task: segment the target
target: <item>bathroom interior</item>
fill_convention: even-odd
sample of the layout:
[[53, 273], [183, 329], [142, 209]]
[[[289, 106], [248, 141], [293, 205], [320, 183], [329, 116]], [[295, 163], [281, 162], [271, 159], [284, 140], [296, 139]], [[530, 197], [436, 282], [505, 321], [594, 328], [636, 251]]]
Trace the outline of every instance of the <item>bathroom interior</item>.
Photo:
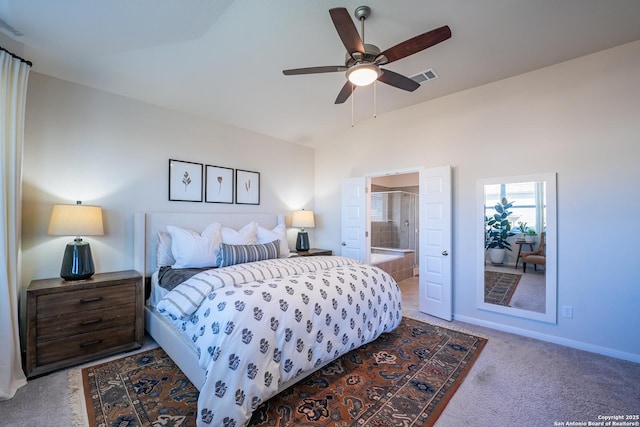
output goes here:
[[418, 275], [419, 245], [419, 196], [418, 173], [409, 173], [377, 177], [371, 178], [371, 209], [370, 213], [371, 247], [371, 255], [370, 262], [387, 272], [398, 282]]

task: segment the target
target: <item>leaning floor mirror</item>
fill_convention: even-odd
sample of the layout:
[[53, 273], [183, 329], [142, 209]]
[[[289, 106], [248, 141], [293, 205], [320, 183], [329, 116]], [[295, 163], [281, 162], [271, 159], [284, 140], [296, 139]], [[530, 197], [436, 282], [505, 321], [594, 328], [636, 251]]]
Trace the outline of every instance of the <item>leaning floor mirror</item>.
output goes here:
[[484, 179], [477, 180], [477, 233], [476, 246], [478, 255], [476, 267], [477, 281], [477, 306], [481, 309], [555, 324], [557, 320], [557, 244], [556, 177], [555, 173], [540, 174]]

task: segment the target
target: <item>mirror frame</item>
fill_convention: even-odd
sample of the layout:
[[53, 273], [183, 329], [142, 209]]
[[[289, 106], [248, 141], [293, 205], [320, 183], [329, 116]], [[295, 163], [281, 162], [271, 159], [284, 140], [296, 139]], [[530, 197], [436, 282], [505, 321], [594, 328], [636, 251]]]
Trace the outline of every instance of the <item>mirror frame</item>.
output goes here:
[[[477, 258], [476, 263], [476, 294], [477, 308], [498, 313], [556, 324], [557, 320], [557, 200], [556, 177], [555, 173], [536, 174], [482, 179], [477, 180], [476, 221], [477, 226], [476, 237]], [[485, 197], [484, 190], [485, 185], [505, 183], [534, 182], [546, 181], [546, 245], [545, 284], [545, 313], [540, 313], [517, 308], [492, 304], [484, 302], [484, 276], [485, 258], [484, 235], [485, 231], [484, 212]]]

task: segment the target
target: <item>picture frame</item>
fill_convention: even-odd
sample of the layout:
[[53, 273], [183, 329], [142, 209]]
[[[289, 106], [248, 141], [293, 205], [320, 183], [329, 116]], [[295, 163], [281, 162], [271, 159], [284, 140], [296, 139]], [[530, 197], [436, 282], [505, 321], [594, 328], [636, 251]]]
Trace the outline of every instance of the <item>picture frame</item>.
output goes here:
[[202, 202], [203, 174], [203, 164], [172, 159], [169, 159], [169, 201]]
[[235, 192], [236, 204], [259, 205], [260, 203], [260, 173], [258, 172], [236, 169], [236, 182], [235, 186], [236, 190]]
[[205, 165], [205, 174], [206, 178], [205, 191], [205, 203], [221, 203], [232, 204], [234, 200], [233, 196], [234, 184], [234, 169], [225, 167], [209, 165]]

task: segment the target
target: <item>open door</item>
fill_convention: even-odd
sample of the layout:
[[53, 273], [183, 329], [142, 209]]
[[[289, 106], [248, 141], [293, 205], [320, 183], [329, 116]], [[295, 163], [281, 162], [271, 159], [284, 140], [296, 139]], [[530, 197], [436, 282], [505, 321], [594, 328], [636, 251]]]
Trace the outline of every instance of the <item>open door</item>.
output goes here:
[[419, 272], [419, 307], [421, 311], [448, 321], [452, 320], [452, 278], [451, 247], [452, 237], [451, 166], [444, 166], [420, 171], [420, 249]]
[[342, 246], [341, 255], [347, 257], [359, 260], [363, 262], [369, 262], [369, 246], [367, 242], [369, 238], [367, 213], [369, 204], [368, 197], [368, 189], [367, 178], [363, 177], [344, 179], [342, 183], [341, 202], [341, 226]]

